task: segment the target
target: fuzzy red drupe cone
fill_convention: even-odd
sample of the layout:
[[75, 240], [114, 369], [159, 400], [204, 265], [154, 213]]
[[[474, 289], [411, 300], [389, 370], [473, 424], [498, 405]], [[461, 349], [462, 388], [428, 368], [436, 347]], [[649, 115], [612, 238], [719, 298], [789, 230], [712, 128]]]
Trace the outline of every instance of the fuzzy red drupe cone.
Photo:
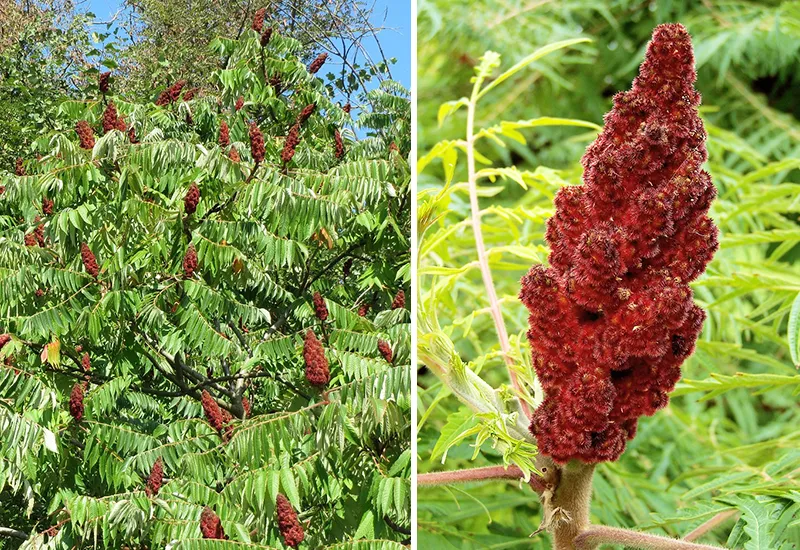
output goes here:
[[81, 243], [81, 256], [82, 262], [86, 271], [92, 276], [96, 278], [99, 274], [99, 267], [96, 260], [95, 256], [91, 250], [86, 243]]
[[349, 114], [351, 111], [351, 105], [348, 101], [343, 107], [344, 112], [345, 112]]
[[184, 201], [185, 211], [187, 215], [191, 215], [195, 212], [200, 200], [200, 192], [199, 188], [195, 182], [192, 182], [188, 191], [185, 196]]
[[293, 548], [297, 548], [304, 539], [304, 531], [295, 511], [287, 497], [282, 494], [278, 494], [276, 498], [276, 512], [278, 527], [285, 544]]
[[186, 252], [184, 257], [183, 264], [184, 278], [188, 279], [192, 278], [196, 269], [198, 265], [198, 260], [196, 250], [193, 244], [190, 244]]
[[359, 308], [358, 312], [359, 316], [364, 317], [365, 317], [370, 308], [370, 304], [368, 303], [363, 303]]
[[243, 108], [244, 104], [244, 100], [243, 96], [239, 96], [236, 101], [235, 106], [235, 111], [239, 111]]
[[148, 477], [145, 489], [146, 495], [150, 497], [154, 496], [158, 494], [162, 484], [164, 475], [162, 459], [159, 457], [155, 462]]
[[269, 78], [269, 82], [270, 86], [272, 86], [276, 95], [280, 94], [282, 90], [282, 80], [279, 75], [275, 75]]
[[102, 121], [104, 134], [109, 132], [117, 128], [118, 120], [118, 113], [115, 105], [113, 101], [109, 101], [104, 112]]
[[195, 97], [198, 92], [200, 88], [199, 87], [195, 87], [190, 89], [185, 92], [182, 99], [185, 102], [191, 101]]
[[337, 128], [334, 132], [334, 147], [335, 157], [337, 160], [343, 158], [345, 153], [343, 141], [340, 133]]
[[284, 146], [281, 157], [283, 163], [288, 164], [292, 159], [296, 151], [296, 148], [300, 140], [299, 134], [300, 130], [300, 125], [295, 123], [290, 130], [285, 140]]
[[269, 43], [271, 39], [273, 32], [273, 27], [269, 27], [264, 29], [261, 35], [260, 40], [260, 45], [265, 48]]
[[401, 309], [405, 307], [405, 295], [404, 290], [400, 289], [395, 296], [391, 305], [391, 309], [395, 310], [396, 309]]
[[327, 58], [328, 54], [326, 53], [321, 53], [311, 63], [308, 68], [309, 73], [316, 74], [324, 64]]
[[399, 153], [399, 148], [395, 141], [391, 142], [388, 149], [390, 153], [400, 154]]
[[241, 160], [240, 156], [238, 152], [235, 148], [231, 148], [228, 155], [230, 160], [234, 162], [240, 162]]
[[249, 128], [249, 135], [251, 147], [251, 154], [255, 162], [259, 163], [263, 161], [265, 157], [265, 146], [263, 134], [256, 124], [252, 123]]
[[135, 129], [132, 125], [128, 131], [128, 137], [131, 144], [137, 144], [140, 142], [139, 141], [136, 135]]
[[329, 364], [325, 354], [323, 346], [311, 329], [309, 329], [306, 334], [304, 344], [303, 355], [306, 367], [305, 372], [306, 378], [311, 385], [318, 386], [325, 386], [330, 380], [330, 375]]
[[245, 418], [246, 418], [250, 417], [251, 413], [251, 405], [249, 400], [246, 396], [242, 396], [242, 406], [245, 414]]
[[82, 357], [81, 361], [81, 365], [82, 367], [85, 372], [90, 372], [91, 370], [91, 364], [90, 357], [88, 352], [85, 352]]
[[201, 402], [206, 418], [209, 423], [216, 431], [221, 432], [225, 424], [224, 416], [222, 410], [207, 390], [203, 390], [201, 397]]
[[388, 363], [393, 363], [393, 351], [390, 343], [384, 340], [380, 339], [378, 341], [378, 349], [381, 354]]
[[221, 147], [226, 148], [230, 146], [230, 133], [228, 124], [224, 120], [220, 122], [219, 137], [218, 142]]
[[[41, 247], [45, 248], [44, 229], [44, 224], [39, 223], [33, 234], [36, 240], [37, 244]], [[37, 223], [40, 219], [37, 215], [36, 219]]]
[[26, 171], [24, 165], [24, 160], [20, 157], [19, 156], [16, 160], [15, 169], [15, 174], [18, 176], [24, 176], [26, 175]]
[[298, 124], [302, 124], [306, 122], [314, 112], [316, 108], [316, 103], [312, 103], [304, 107], [297, 117], [296, 122]]
[[128, 127], [126, 121], [123, 115], [120, 115], [117, 120], [116, 125], [116, 129], [121, 132], [125, 133], [128, 129]]
[[7, 333], [3, 333], [5, 334], [0, 334], [0, 351], [4, 348], [6, 344], [11, 341], [11, 335]]
[[315, 292], [313, 296], [313, 302], [316, 316], [319, 320], [323, 321], [327, 320], [328, 316], [328, 312], [325, 301], [321, 294], [319, 292]]
[[35, 247], [39, 244], [38, 243], [35, 233], [27, 233], [24, 238], [24, 244], [28, 247]]
[[108, 93], [109, 89], [109, 80], [112, 72], [101, 72], [98, 77], [98, 84], [100, 92], [104, 94]]
[[69, 402], [70, 415], [78, 422], [82, 420], [84, 412], [84, 387], [82, 383], [75, 383], [71, 392]]
[[95, 144], [94, 132], [88, 122], [83, 120], [77, 122], [75, 129], [80, 141], [80, 147], [84, 149], [92, 149]]
[[523, 279], [520, 298], [530, 311], [528, 335], [534, 366], [546, 398], [536, 411], [531, 426], [541, 451], [562, 464], [574, 458], [589, 463], [617, 460], [635, 433], [639, 415], [651, 415], [668, 404], [668, 395], [680, 377], [680, 366], [693, 351], [706, 314], [695, 304], [688, 283], [700, 275], [718, 247], [717, 229], [707, 213], [716, 192], [709, 175], [700, 168], [706, 158], [705, 131], [696, 110], [701, 96], [694, 90], [695, 70], [690, 36], [682, 25], [674, 24], [657, 26], [632, 90], [615, 95], [613, 110], [605, 116], [605, 128], [583, 157], [584, 185], [563, 187], [555, 197], [556, 213], [548, 222], [546, 238], [551, 248], [548, 268], [535, 265]]
[[200, 522], [200, 528], [203, 538], [208, 539], [212, 539], [225, 540], [227, 537], [224, 532], [220, 519], [214, 511], [210, 507], [206, 506], [201, 513]]
[[52, 215], [54, 210], [54, 201], [45, 197], [42, 200], [42, 208], [43, 214], [48, 215]]
[[262, 31], [264, 22], [266, 16], [267, 8], [260, 8], [255, 12], [254, 17], [252, 24], [252, 29], [259, 33]]
[[168, 89], [169, 96], [172, 103], [176, 102], [180, 97], [183, 89], [188, 82], [185, 80], [179, 80]]

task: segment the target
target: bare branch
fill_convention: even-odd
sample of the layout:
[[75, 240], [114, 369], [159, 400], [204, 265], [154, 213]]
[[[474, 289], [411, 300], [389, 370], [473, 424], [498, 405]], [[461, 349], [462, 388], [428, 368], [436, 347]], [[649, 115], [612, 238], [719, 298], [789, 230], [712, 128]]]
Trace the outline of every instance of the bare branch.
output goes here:
[[0, 527], [0, 536], [19, 539], [23, 540], [27, 540], [30, 536], [28, 534], [22, 531], [6, 527]]
[[[524, 480], [524, 474], [519, 467], [512, 465], [507, 468], [503, 466], [493, 466], [461, 470], [420, 474], [416, 477], [418, 486], [432, 486], [481, 481], [496, 480]], [[531, 474], [529, 484], [537, 493], [541, 493], [546, 486], [545, 481], [539, 476]]]
[[622, 545], [630, 548], [644, 550], [718, 550], [722, 547], [694, 543], [657, 535], [647, 534], [632, 530], [603, 526], [592, 526], [584, 531], [574, 539], [574, 550], [594, 550], [603, 544], [613, 544]]

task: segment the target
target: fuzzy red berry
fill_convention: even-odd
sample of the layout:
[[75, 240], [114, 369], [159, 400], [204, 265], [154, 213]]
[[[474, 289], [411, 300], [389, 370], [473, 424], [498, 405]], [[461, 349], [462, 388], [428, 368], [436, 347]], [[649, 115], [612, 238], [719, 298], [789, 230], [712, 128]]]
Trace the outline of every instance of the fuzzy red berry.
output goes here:
[[83, 120], [77, 122], [75, 129], [80, 141], [80, 147], [87, 150], [93, 149], [95, 142], [94, 132], [88, 122]]
[[393, 361], [393, 351], [390, 343], [384, 340], [380, 339], [378, 341], [378, 349], [381, 354], [386, 361], [391, 364]]
[[350, 103], [348, 101], [343, 107], [344, 112], [349, 114], [350, 113], [352, 108]]
[[230, 146], [230, 136], [229, 127], [226, 121], [222, 120], [220, 123], [219, 134], [218, 142], [221, 147], [226, 148]]
[[278, 494], [276, 498], [276, 512], [278, 527], [285, 544], [290, 547], [296, 548], [304, 541], [304, 531], [299, 521], [296, 513], [288, 498], [282, 494]]
[[311, 63], [308, 68], [309, 73], [316, 74], [324, 64], [327, 58], [328, 54], [326, 53], [321, 53]]
[[35, 233], [32, 232], [30, 233], [25, 234], [24, 238], [24, 242], [25, 246], [30, 247], [35, 247], [39, 244], [38, 243]]
[[117, 120], [116, 129], [121, 132], [125, 133], [128, 129], [128, 126], [124, 116], [120, 115]]
[[237, 163], [241, 161], [241, 157], [236, 149], [232, 147], [229, 152], [228, 156], [230, 160]]
[[87, 352], [83, 354], [81, 361], [81, 365], [84, 371], [86, 372], [90, 372], [91, 370], [91, 364], [90, 357], [88, 352]]
[[84, 412], [84, 387], [82, 383], [75, 383], [71, 392], [69, 402], [70, 415], [78, 422], [82, 420]]
[[245, 418], [246, 418], [250, 417], [251, 413], [251, 404], [247, 396], [242, 396], [242, 406], [245, 414]]
[[209, 423], [216, 431], [221, 433], [225, 424], [224, 416], [222, 410], [207, 390], [203, 390], [201, 397], [201, 402], [206, 418]]
[[283, 163], [287, 164], [291, 161], [295, 154], [297, 145], [299, 144], [300, 138], [299, 134], [300, 132], [300, 124], [294, 124], [290, 130], [285, 140], [284, 146], [281, 157]]
[[251, 154], [253, 159], [257, 164], [263, 161], [265, 157], [265, 146], [263, 134], [256, 124], [252, 123], [249, 128], [249, 135], [251, 147]]
[[389, 146], [389, 153], [392, 154], [399, 154], [399, 148], [396, 142], [392, 141]]
[[169, 94], [171, 102], [176, 102], [180, 97], [183, 89], [188, 82], [185, 80], [179, 80], [168, 89]]
[[192, 182], [188, 191], [185, 196], [184, 201], [185, 211], [187, 215], [191, 215], [195, 212], [198, 205], [201, 197], [199, 188], [195, 182]]
[[243, 108], [244, 104], [244, 98], [241, 96], [239, 96], [236, 101], [235, 104], [235, 111], [239, 111]]
[[302, 124], [306, 122], [314, 112], [316, 108], [316, 103], [312, 103], [304, 107], [297, 117], [296, 122], [298, 124]]
[[275, 75], [269, 78], [269, 85], [273, 88], [276, 95], [280, 94], [282, 90], [282, 80], [280, 75]]
[[192, 278], [198, 265], [198, 259], [197, 255], [196, 250], [193, 244], [190, 244], [186, 252], [184, 257], [183, 264], [184, 278], [188, 279]]
[[705, 131], [696, 110], [701, 98], [693, 86], [696, 75], [690, 37], [684, 26], [674, 24], [657, 26], [632, 90], [615, 95], [613, 110], [605, 116], [605, 129], [583, 155], [584, 185], [563, 187], [555, 197], [556, 212], [547, 225], [546, 239], [550, 247], [549, 268], [535, 265], [523, 279], [520, 298], [530, 311], [528, 336], [537, 377], [546, 397], [535, 412], [531, 427], [541, 451], [561, 463], [574, 459], [589, 463], [617, 460], [635, 433], [638, 419], [666, 406], [669, 394], [680, 377], [680, 366], [693, 351], [706, 314], [694, 303], [689, 283], [703, 272], [717, 248], [717, 230], [707, 213], [716, 192], [709, 175], [700, 168], [706, 158]]
[[43, 214], [48, 215], [52, 215], [54, 210], [54, 201], [45, 197], [42, 200], [42, 208]]
[[104, 94], [108, 93], [109, 89], [109, 83], [111, 72], [101, 72], [98, 77], [98, 84], [100, 92]]
[[404, 290], [400, 289], [395, 296], [391, 305], [391, 309], [395, 310], [396, 309], [401, 309], [405, 307], [405, 295]]
[[325, 386], [330, 380], [329, 364], [322, 345], [312, 330], [309, 329], [306, 334], [304, 344], [303, 355], [306, 367], [305, 372], [305, 376], [309, 383], [315, 386]]
[[10, 334], [6, 333], [2, 334], [0, 334], [0, 351], [4, 348], [6, 344], [8, 344], [11, 340], [12, 339]]
[[191, 101], [195, 97], [199, 90], [199, 89], [200, 88], [196, 87], [190, 89], [185, 92], [182, 99], [185, 102]]
[[86, 243], [81, 243], [81, 258], [85, 269], [92, 277], [96, 278], [99, 274], [99, 267], [95, 256], [91, 250]]
[[128, 131], [128, 138], [130, 143], [133, 144], [137, 144], [140, 142], [139, 141], [136, 134], [135, 127], [131, 126]]
[[115, 105], [113, 101], [109, 101], [104, 111], [102, 119], [103, 129], [104, 134], [109, 132], [117, 128], [118, 118], [118, 113]]
[[273, 27], [268, 27], [263, 30], [260, 39], [260, 45], [265, 48], [269, 43], [271, 39], [273, 32]]
[[[44, 225], [40, 223], [35, 230], [33, 234], [37, 242], [40, 247], [45, 247], [44, 230]], [[37, 216], [37, 222], [39, 219]]]
[[146, 484], [145, 492], [149, 498], [158, 494], [162, 484], [164, 475], [162, 459], [160, 457], [154, 462]]
[[24, 176], [26, 175], [26, 171], [24, 166], [24, 162], [22, 158], [18, 157], [16, 160], [15, 170], [15, 174], [18, 176]]
[[200, 528], [203, 538], [208, 539], [212, 539], [223, 540], [227, 539], [219, 517], [217, 515], [210, 507], [206, 506], [201, 513], [200, 522]]
[[253, 21], [251, 27], [254, 30], [259, 33], [262, 31], [267, 10], [266, 8], [260, 8], [255, 12]]
[[365, 317], [369, 310], [371, 306], [369, 303], [364, 303], [360, 305], [358, 312], [359, 316], [364, 317]]
[[327, 320], [328, 316], [328, 312], [325, 301], [321, 294], [319, 292], [315, 292], [313, 296], [313, 302], [316, 316], [319, 320], [323, 321]]
[[341, 135], [338, 129], [334, 130], [334, 149], [335, 157], [338, 161], [343, 158], [345, 154], [344, 145]]

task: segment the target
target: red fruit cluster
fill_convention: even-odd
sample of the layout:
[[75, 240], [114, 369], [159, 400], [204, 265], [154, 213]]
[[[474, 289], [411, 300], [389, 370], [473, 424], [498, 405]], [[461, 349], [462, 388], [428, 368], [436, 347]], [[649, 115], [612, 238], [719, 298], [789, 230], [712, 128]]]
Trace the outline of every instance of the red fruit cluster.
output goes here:
[[197, 255], [196, 250], [193, 244], [190, 244], [186, 252], [183, 261], [184, 279], [191, 279], [193, 276], [198, 265], [198, 259]]
[[94, 147], [95, 143], [94, 133], [91, 127], [87, 121], [82, 120], [77, 122], [75, 129], [80, 141], [80, 148], [91, 150]]
[[188, 191], [184, 199], [185, 212], [189, 215], [193, 214], [195, 212], [200, 200], [200, 192], [199, 188], [195, 182], [192, 182]]
[[120, 115], [117, 120], [116, 129], [119, 131], [124, 133], [128, 130], [128, 126], [125, 119], [123, 115]]
[[212, 427], [218, 432], [222, 433], [225, 423], [225, 418], [222, 410], [207, 390], [203, 390], [201, 397], [201, 403], [207, 420]]
[[[39, 223], [33, 233], [35, 239], [37, 244], [41, 247], [45, 247], [44, 230], [44, 224]], [[36, 222], [39, 222], [41, 218], [37, 216], [35, 219]]]
[[4, 348], [6, 344], [8, 344], [11, 340], [12, 339], [10, 334], [6, 333], [2, 334], [0, 334], [0, 352]]
[[405, 307], [405, 295], [404, 290], [400, 289], [395, 296], [391, 305], [391, 309], [395, 310], [396, 309], [401, 309]]
[[378, 341], [378, 349], [381, 354], [387, 362], [391, 364], [393, 361], [393, 352], [390, 343], [384, 340], [380, 339]]
[[186, 91], [183, 96], [183, 101], [186, 102], [191, 101], [195, 97], [199, 90], [197, 86]]
[[269, 78], [269, 82], [270, 86], [272, 86], [274, 90], [276, 95], [280, 94], [282, 90], [282, 81], [280, 75], [275, 75]]
[[369, 303], [364, 303], [360, 305], [358, 312], [359, 316], [364, 317], [365, 317], [370, 308], [371, 307]]
[[200, 528], [203, 538], [208, 539], [212, 539], [223, 540], [227, 539], [222, 526], [220, 518], [216, 514], [210, 507], [206, 506], [201, 513], [200, 522]]
[[32, 233], [27, 233], [24, 237], [24, 244], [28, 247], [36, 247], [38, 243], [36, 237], [35, 233], [31, 232]]
[[288, 164], [292, 159], [295, 154], [297, 145], [299, 144], [300, 138], [299, 134], [300, 132], [300, 125], [295, 123], [290, 130], [285, 140], [284, 146], [281, 157], [283, 163]]
[[349, 114], [351, 111], [351, 105], [348, 101], [343, 107], [344, 112], [345, 112]]
[[78, 422], [82, 420], [84, 412], [84, 387], [82, 383], [75, 383], [71, 392], [69, 402], [70, 415]]
[[285, 544], [290, 547], [297, 548], [304, 539], [304, 531], [298, 519], [297, 514], [286, 496], [282, 494], [278, 494], [276, 498], [276, 512], [278, 527]]
[[82, 357], [81, 361], [81, 365], [83, 369], [87, 373], [91, 371], [91, 364], [90, 357], [88, 353], [89, 352], [85, 352]]
[[235, 111], [239, 111], [243, 108], [244, 104], [244, 100], [243, 96], [239, 96], [236, 101], [235, 106]]
[[240, 156], [238, 152], [235, 148], [231, 148], [228, 154], [230, 160], [234, 162], [240, 162], [241, 160]]
[[99, 271], [99, 267], [94, 254], [93, 253], [86, 243], [81, 243], [80, 249], [82, 262], [86, 271], [93, 277], [97, 278]]
[[252, 29], [259, 33], [262, 31], [266, 15], [267, 9], [265, 8], [259, 8], [255, 13], [254, 18], [252, 24]]
[[326, 53], [321, 53], [311, 63], [308, 68], [309, 73], [316, 74], [324, 64], [327, 58], [328, 54]]
[[397, 154], [399, 153], [399, 148], [397, 144], [394, 141], [390, 143], [389, 149], [388, 149], [390, 154], [394, 153]]
[[42, 200], [42, 210], [45, 215], [52, 215], [54, 210], [54, 201], [45, 197]]
[[112, 72], [103, 72], [99, 74], [98, 83], [99, 89], [102, 94], [106, 94], [109, 90], [109, 80]]
[[639, 415], [651, 415], [668, 404], [668, 394], [680, 378], [680, 366], [693, 351], [705, 314], [693, 302], [689, 282], [701, 275], [717, 248], [717, 230], [707, 213], [716, 192], [709, 175], [700, 168], [706, 158], [705, 131], [696, 109], [701, 97], [694, 89], [695, 71], [690, 35], [682, 25], [657, 26], [632, 90], [615, 95], [613, 111], [606, 115], [604, 130], [583, 156], [584, 185], [563, 187], [555, 197], [556, 213], [548, 222], [546, 238], [551, 248], [548, 268], [535, 265], [523, 279], [520, 298], [530, 311], [528, 335], [534, 366], [546, 398], [536, 410], [531, 427], [541, 451], [560, 463], [575, 459], [590, 463], [616, 460], [635, 433]]
[[316, 316], [319, 320], [323, 321], [327, 320], [328, 316], [328, 312], [325, 301], [319, 292], [315, 292], [313, 296], [313, 302]]
[[137, 144], [140, 142], [139, 141], [136, 135], [135, 129], [132, 125], [128, 131], [128, 137], [131, 144]]
[[269, 43], [271, 39], [273, 32], [273, 27], [268, 27], [263, 30], [260, 39], [260, 45], [265, 48]]
[[113, 101], [109, 101], [104, 111], [102, 121], [104, 134], [109, 132], [117, 128], [118, 120], [118, 113], [115, 105]]
[[296, 123], [301, 125], [307, 121], [314, 112], [316, 108], [316, 104], [312, 103], [304, 107], [297, 117]]
[[265, 146], [263, 134], [256, 124], [252, 123], [249, 128], [249, 134], [251, 149], [251, 154], [255, 162], [259, 163], [263, 161], [265, 157]]
[[330, 380], [330, 375], [329, 364], [324, 352], [324, 347], [310, 328], [306, 333], [303, 352], [306, 367], [305, 372], [305, 376], [309, 383], [315, 386], [325, 386]]
[[15, 174], [18, 176], [24, 176], [26, 175], [26, 171], [24, 166], [24, 162], [22, 158], [18, 157], [16, 160], [15, 169]]
[[160, 457], [154, 462], [146, 484], [145, 492], [149, 498], [158, 494], [162, 484], [164, 475], [162, 459]]
[[242, 406], [245, 414], [245, 418], [250, 417], [251, 413], [251, 405], [249, 400], [247, 396], [243, 396], [242, 399]]
[[337, 128], [334, 132], [334, 142], [335, 158], [339, 159], [343, 158], [345, 153], [343, 141], [340, 133]]
[[179, 80], [167, 89], [161, 92], [154, 105], [163, 106], [176, 102], [181, 97], [181, 93], [187, 82], [186, 80]]
[[218, 142], [221, 147], [226, 148], [230, 146], [230, 134], [229, 127], [226, 121], [222, 120], [220, 123], [219, 136]]

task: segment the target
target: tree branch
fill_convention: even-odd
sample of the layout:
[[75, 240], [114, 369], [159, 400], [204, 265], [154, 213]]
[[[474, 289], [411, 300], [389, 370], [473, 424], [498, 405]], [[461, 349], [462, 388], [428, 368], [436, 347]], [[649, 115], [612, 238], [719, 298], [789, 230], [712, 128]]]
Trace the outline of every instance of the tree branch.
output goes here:
[[591, 526], [574, 539], [574, 549], [579, 550], [595, 550], [602, 544], [615, 544], [642, 550], [719, 550], [721, 547], [693, 543], [662, 536], [642, 533], [637, 531], [604, 526]]
[[687, 541], [694, 541], [723, 523], [730, 518], [738, 515], [738, 510], [734, 509], [731, 509], [720, 512], [699, 526], [683, 537]]
[[30, 536], [28, 534], [22, 531], [6, 527], [0, 527], [0, 536], [19, 539], [23, 540], [27, 540]]
[[[442, 472], [435, 472], [417, 475], [417, 486], [433, 486], [491, 480], [524, 480], [524, 474], [519, 467], [512, 465], [507, 468], [503, 466], [493, 466]], [[541, 493], [546, 487], [545, 481], [539, 476], [532, 473], [529, 484], [537, 493]]]

